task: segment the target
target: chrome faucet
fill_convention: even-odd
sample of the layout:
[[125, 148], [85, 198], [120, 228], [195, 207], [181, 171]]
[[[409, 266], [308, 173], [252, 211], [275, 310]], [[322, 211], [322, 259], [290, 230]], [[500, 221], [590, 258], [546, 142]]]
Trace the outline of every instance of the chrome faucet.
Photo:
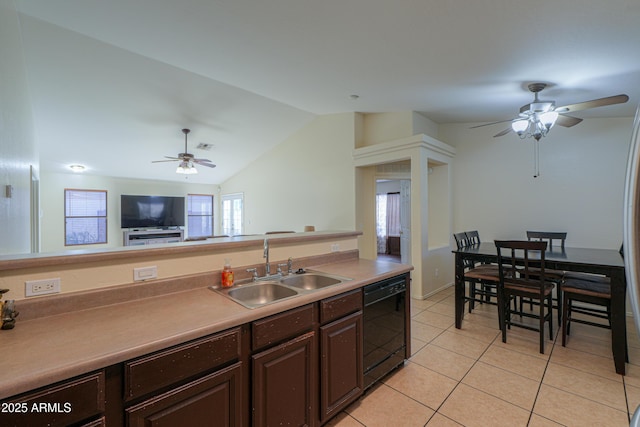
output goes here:
[[263, 256], [266, 260], [265, 269], [265, 276], [269, 276], [270, 274], [269, 252], [269, 243], [267, 238], [265, 238], [264, 241], [264, 249]]

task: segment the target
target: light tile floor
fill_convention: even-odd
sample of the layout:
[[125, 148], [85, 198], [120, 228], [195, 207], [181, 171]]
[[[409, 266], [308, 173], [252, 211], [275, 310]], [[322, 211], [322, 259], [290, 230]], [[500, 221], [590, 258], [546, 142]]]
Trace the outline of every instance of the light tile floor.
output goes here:
[[452, 286], [425, 300], [412, 300], [412, 357], [404, 366], [392, 373], [329, 423], [333, 427], [418, 426], [440, 427], [451, 426], [533, 426], [628, 426], [630, 418], [640, 402], [640, 342], [632, 318], [628, 320], [629, 363], [626, 376], [616, 375], [611, 353], [609, 330], [574, 323], [567, 347], [562, 347], [558, 327], [554, 324], [554, 341], [545, 341], [545, 355], [539, 353], [538, 333], [513, 327], [507, 334], [507, 343], [502, 343], [497, 321], [496, 306], [484, 305], [476, 308], [471, 314], [466, 313], [461, 330], [454, 327], [454, 291]]

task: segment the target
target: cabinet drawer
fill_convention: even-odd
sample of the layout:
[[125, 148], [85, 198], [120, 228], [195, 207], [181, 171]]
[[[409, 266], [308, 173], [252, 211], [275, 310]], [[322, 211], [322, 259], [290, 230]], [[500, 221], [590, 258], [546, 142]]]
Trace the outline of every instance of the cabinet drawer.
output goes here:
[[235, 328], [228, 331], [220, 333], [125, 363], [125, 400], [131, 400], [170, 385], [210, 370], [229, 362], [239, 359], [240, 355], [241, 333], [239, 328]]
[[354, 312], [361, 310], [363, 306], [362, 293], [361, 288], [329, 298], [325, 299], [320, 302], [320, 323], [324, 324]]
[[0, 418], [2, 426], [67, 426], [103, 413], [105, 409], [105, 376], [104, 371], [100, 371], [72, 380], [68, 381], [13, 399], [2, 401], [3, 412]]
[[254, 351], [265, 347], [299, 335], [312, 329], [314, 321], [314, 307], [312, 303], [311, 304], [259, 320], [252, 323], [252, 348]]
[[238, 362], [232, 365], [144, 401], [125, 410], [128, 427], [166, 426], [223, 426], [230, 427], [243, 425], [242, 402], [242, 362]]

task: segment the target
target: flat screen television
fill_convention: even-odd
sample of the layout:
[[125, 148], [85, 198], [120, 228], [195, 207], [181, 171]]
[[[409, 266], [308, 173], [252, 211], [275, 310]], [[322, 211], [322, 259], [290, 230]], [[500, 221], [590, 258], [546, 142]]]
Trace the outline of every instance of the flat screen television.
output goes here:
[[185, 197], [159, 196], [121, 195], [121, 228], [168, 228], [181, 226], [185, 225]]

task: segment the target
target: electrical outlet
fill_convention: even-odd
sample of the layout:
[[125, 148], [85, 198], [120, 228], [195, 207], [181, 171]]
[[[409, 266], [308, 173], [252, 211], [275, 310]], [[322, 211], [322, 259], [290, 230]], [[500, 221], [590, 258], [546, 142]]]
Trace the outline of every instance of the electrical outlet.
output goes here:
[[35, 280], [25, 282], [25, 297], [59, 293], [61, 290], [61, 283], [60, 278], [53, 278], [49, 279]]
[[437, 267], [435, 270], [435, 277], [439, 277], [439, 270]]
[[134, 281], [143, 281], [157, 278], [157, 266], [150, 266], [148, 267], [134, 268]]
[[331, 245], [331, 252], [339, 252], [340, 250], [340, 245], [337, 243]]

